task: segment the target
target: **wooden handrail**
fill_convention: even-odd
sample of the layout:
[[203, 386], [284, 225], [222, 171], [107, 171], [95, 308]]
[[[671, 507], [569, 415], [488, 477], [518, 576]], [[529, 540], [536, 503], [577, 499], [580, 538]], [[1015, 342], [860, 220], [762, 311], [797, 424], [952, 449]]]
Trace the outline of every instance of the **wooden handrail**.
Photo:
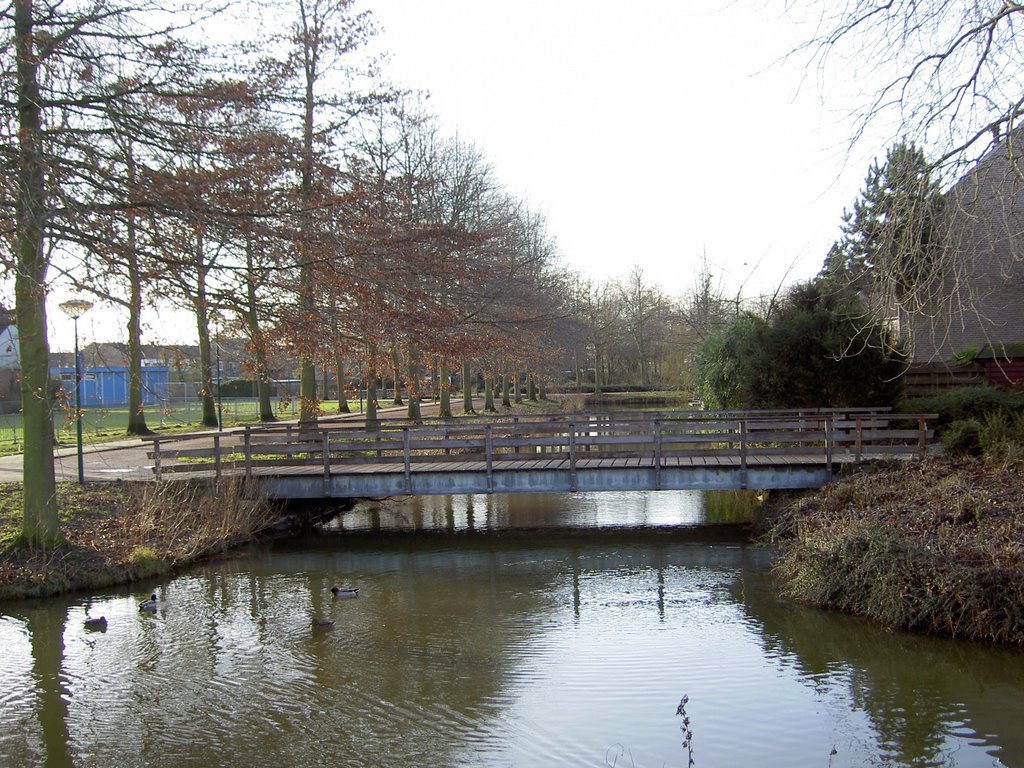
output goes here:
[[399, 463], [409, 488], [414, 465], [424, 462], [484, 461], [490, 479], [497, 463], [510, 459], [538, 456], [566, 459], [574, 487], [579, 459], [584, 452], [588, 458], [635, 457], [645, 459], [655, 468], [657, 485], [662, 467], [677, 457], [708, 456], [735, 456], [744, 471], [753, 456], [809, 454], [818, 451], [831, 470], [837, 452], [856, 461], [876, 455], [924, 455], [934, 435], [927, 425], [937, 417], [931, 414], [901, 414], [866, 410], [851, 417], [848, 408], [828, 413], [766, 412], [731, 413], [728, 417], [700, 413], [688, 418], [653, 416], [645, 420], [617, 418], [615, 414], [602, 414], [598, 417], [575, 413], [573, 419], [542, 422], [523, 419], [402, 425], [398, 430], [364, 431], [327, 429], [277, 432], [279, 439], [270, 439], [270, 434], [247, 427], [241, 434], [214, 433], [211, 447], [195, 447], [195, 440], [152, 438], [154, 470], [157, 480], [168, 473], [209, 469], [209, 464], [178, 460], [210, 459], [219, 479], [230, 457], [244, 460], [245, 477], [251, 477], [257, 467], [322, 462], [326, 489], [336, 468], [347, 465]]

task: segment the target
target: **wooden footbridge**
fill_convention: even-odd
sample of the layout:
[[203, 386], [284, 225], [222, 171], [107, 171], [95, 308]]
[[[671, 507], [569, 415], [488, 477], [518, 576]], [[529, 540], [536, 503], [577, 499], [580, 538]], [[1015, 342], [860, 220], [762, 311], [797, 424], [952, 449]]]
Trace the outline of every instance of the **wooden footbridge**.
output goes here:
[[211, 435], [175, 437], [154, 439], [150, 455], [157, 480], [243, 478], [270, 498], [347, 498], [442, 494], [753, 488], [762, 489], [818, 487], [830, 481], [841, 466], [876, 459], [909, 459], [923, 457], [933, 441], [932, 415], [904, 415], [870, 409], [721, 412], [561, 414], [524, 417], [469, 417], [426, 423], [382, 420], [369, 429], [363, 423], [322, 421], [314, 427], [248, 427], [241, 431]]

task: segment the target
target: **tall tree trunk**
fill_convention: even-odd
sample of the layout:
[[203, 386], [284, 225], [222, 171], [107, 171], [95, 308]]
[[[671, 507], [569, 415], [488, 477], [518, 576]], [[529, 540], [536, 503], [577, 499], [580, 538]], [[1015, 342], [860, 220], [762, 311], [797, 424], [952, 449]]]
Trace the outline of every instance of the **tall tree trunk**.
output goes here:
[[141, 282], [137, 285], [132, 281], [128, 327], [128, 366], [129, 370], [128, 405], [128, 422], [126, 432], [132, 435], [150, 435], [154, 434], [147, 426], [144, 409], [143, 397], [141, 330], [142, 292]]
[[300, 356], [299, 409], [299, 425], [306, 428], [315, 427], [318, 419], [319, 410], [318, 406], [316, 372], [314, 361], [311, 353], [303, 352]]
[[494, 380], [493, 375], [490, 371], [485, 371], [484, 378], [484, 399], [485, 397], [484, 410], [487, 412], [496, 412], [496, 408], [494, 398]]
[[204, 427], [218, 427], [216, 407], [213, 352], [209, 326], [209, 314], [205, 307], [205, 298], [201, 297], [198, 304], [198, 308], [196, 313], [199, 347], [199, 361], [201, 384], [199, 392], [202, 410], [201, 422]]
[[439, 390], [440, 397], [439, 414], [441, 418], [452, 418], [450, 385], [448, 368], [446, 363], [443, 362], [439, 364], [438, 374], [439, 378]]
[[513, 373], [512, 386], [513, 390], [513, 400], [515, 404], [522, 404], [522, 389], [520, 385], [520, 372], [516, 369]]
[[[128, 412], [126, 433], [133, 435], [149, 435], [153, 434], [146, 424], [143, 395], [141, 336], [141, 320], [143, 297], [143, 279], [137, 246], [137, 230], [134, 211], [129, 210], [126, 219], [126, 257], [129, 280], [128, 320]], [[129, 194], [134, 197], [136, 185], [136, 171], [132, 146], [129, 144], [125, 153]]]
[[464, 360], [462, 364], [463, 410], [464, 414], [470, 414], [475, 413], [473, 405], [473, 381], [471, 380], [472, 372], [471, 366], [469, 360]]
[[507, 373], [502, 373], [500, 381], [501, 397], [503, 407], [511, 408], [510, 393], [510, 385]]
[[400, 360], [397, 348], [392, 348], [391, 355], [393, 374], [394, 392], [393, 405], [400, 406], [404, 405], [400, 390], [401, 383], [400, 368]]
[[23, 461], [23, 510], [22, 539], [29, 545], [52, 546], [61, 540], [59, 525], [53, 455], [53, 430], [45, 299], [45, 282], [48, 263], [44, 250], [46, 207], [40, 99], [38, 76], [39, 65], [33, 46], [34, 11], [31, 0], [15, 0], [14, 19], [18, 96], [18, 190], [15, 251], [15, 304], [19, 342], [22, 417], [24, 432]]
[[366, 430], [373, 430], [379, 427], [377, 411], [377, 385], [376, 356], [376, 347], [370, 343], [367, 348], [366, 361], [366, 396], [367, 400], [366, 413]]
[[265, 340], [259, 318], [257, 293], [255, 275], [254, 253], [255, 245], [252, 238], [247, 238], [246, 247], [247, 276], [245, 321], [247, 325], [253, 352], [253, 364], [259, 404], [259, 420], [264, 423], [277, 421], [271, 399], [271, 386], [267, 361]]
[[351, 411], [345, 389], [345, 360], [343, 355], [337, 354], [335, 357], [335, 368], [338, 385], [338, 407], [339, 413], [349, 414]]
[[534, 373], [528, 374], [527, 391], [527, 399], [533, 402], [537, 402], [537, 390], [536, 377]]
[[408, 350], [407, 373], [408, 400], [407, 417], [411, 420], [419, 420], [421, 417], [420, 403], [421, 399], [419, 366], [418, 353], [410, 346]]
[[270, 377], [269, 377], [265, 351], [262, 346], [254, 356], [254, 363], [259, 409], [259, 422], [265, 423], [277, 421], [272, 402]]
[[[320, 41], [314, 37], [306, 37], [301, 42], [303, 49], [304, 79], [302, 161], [300, 184], [300, 197], [307, 209], [305, 224], [310, 235], [316, 225], [312, 214], [314, 199], [314, 143], [315, 85], [320, 73], [318, 69], [317, 47]], [[300, 401], [299, 426], [315, 426], [318, 416], [318, 406], [316, 394], [316, 372], [312, 352], [304, 344], [299, 356], [299, 391]], [[299, 274], [299, 310], [303, 313], [305, 322], [309, 322], [315, 312], [313, 258], [304, 247], [301, 251], [302, 262]], [[300, 5], [303, 27], [309, 23], [305, 6]]]

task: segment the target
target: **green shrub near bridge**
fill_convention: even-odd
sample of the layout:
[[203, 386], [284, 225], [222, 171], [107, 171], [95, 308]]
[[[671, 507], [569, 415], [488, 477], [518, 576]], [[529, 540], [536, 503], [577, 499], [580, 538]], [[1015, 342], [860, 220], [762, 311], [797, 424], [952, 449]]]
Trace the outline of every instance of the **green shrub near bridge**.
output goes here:
[[1024, 455], [1024, 392], [1017, 390], [1007, 390], [985, 385], [955, 389], [929, 396], [910, 399], [900, 404], [898, 410], [909, 413], [933, 413], [938, 415], [937, 426], [944, 447], [951, 456], [973, 456], [988, 455], [998, 458], [1016, 458]]

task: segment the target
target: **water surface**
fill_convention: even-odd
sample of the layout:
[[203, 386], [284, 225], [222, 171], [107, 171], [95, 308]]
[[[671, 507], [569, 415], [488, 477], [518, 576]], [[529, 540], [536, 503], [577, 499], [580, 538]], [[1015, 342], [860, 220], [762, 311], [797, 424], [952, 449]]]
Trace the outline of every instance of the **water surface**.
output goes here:
[[[567, 496], [551, 503], [555, 518], [580, 520], [584, 532], [545, 523], [541, 500], [464, 497], [359, 511], [331, 532], [256, 548], [168, 579], [121, 589], [44, 601], [0, 604], [0, 765], [157, 766], [687, 766], [676, 706], [686, 693], [697, 766], [1024, 766], [1024, 655], [1015, 651], [889, 632], [848, 617], [793, 605], [775, 598], [767, 572], [772, 553], [735, 541], [694, 541], [677, 534], [663, 494], [595, 494], [598, 498]], [[665, 492], [679, 514], [693, 522], [708, 517], [704, 502]], [[155, 616], [139, 615], [136, 606], [152, 590], [164, 605]], [[357, 600], [333, 600], [330, 586], [359, 586]], [[86, 631], [85, 616], [107, 616], [107, 632]], [[314, 617], [335, 621], [330, 629], [311, 626]], [[639, 531], [620, 526], [645, 520]]]

